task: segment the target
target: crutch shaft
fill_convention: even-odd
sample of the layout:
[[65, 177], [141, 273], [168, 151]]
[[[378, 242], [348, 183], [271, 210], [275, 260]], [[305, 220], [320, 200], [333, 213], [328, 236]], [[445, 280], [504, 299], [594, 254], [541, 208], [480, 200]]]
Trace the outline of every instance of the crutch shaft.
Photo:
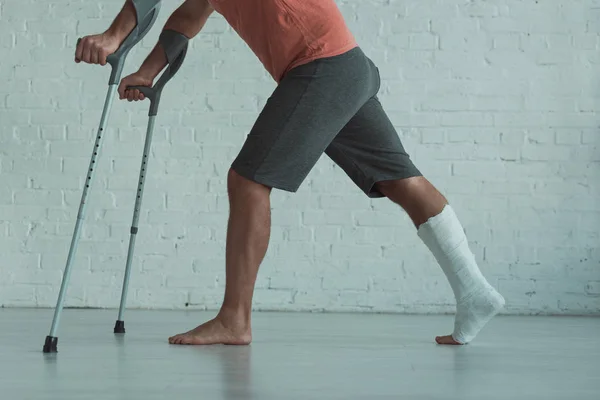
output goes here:
[[121, 330], [116, 326], [121, 326], [123, 331], [118, 333], [124, 333], [124, 326], [123, 319], [128, 292], [129, 282], [135, 246], [136, 237], [138, 230], [139, 217], [143, 198], [144, 186], [148, 168], [148, 162], [154, 128], [155, 116], [150, 116], [149, 118], [145, 142], [139, 177], [131, 229], [130, 236], [127, 259], [121, 298], [117, 324], [116, 323], [115, 330]]
[[180, 68], [187, 52], [188, 44], [188, 39], [180, 33], [169, 29], [164, 29], [159, 38], [159, 41], [165, 53], [167, 60], [167, 67], [159, 79], [153, 87], [143, 86], [133, 86], [128, 89], [138, 89], [150, 100], [149, 119], [143, 158], [136, 200], [125, 272], [118, 318], [115, 324], [114, 333], [125, 333], [124, 321], [123, 317], [125, 309], [134, 250], [137, 231], [145, 178], [146, 174], [145, 169], [148, 159], [154, 126], [154, 120], [157, 114], [162, 91], [167, 82], [175, 75]]
[[117, 88], [116, 85], [109, 85], [100, 122], [99, 128], [96, 137], [81, 199], [73, 235], [64, 271], [56, 307], [50, 332], [48, 337], [55, 338], [56, 336], [64, 303], [64, 299], [70, 279], [72, 265], [75, 257], [81, 232], [81, 228], [85, 217], [87, 198], [89, 190], [92, 185], [95, 174], [98, 157], [104, 136], [104, 132], [112, 106], [113, 99]]

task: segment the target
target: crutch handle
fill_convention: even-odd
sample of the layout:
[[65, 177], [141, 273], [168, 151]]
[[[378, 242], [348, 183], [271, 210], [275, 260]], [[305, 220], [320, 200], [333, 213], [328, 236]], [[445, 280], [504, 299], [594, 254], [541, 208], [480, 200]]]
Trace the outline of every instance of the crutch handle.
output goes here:
[[157, 115], [158, 107], [162, 90], [166, 84], [177, 72], [180, 68], [185, 58], [187, 51], [189, 39], [185, 35], [173, 30], [168, 29], [163, 30], [159, 38], [159, 42], [165, 53], [167, 60], [167, 67], [153, 87], [143, 86], [128, 86], [127, 89], [137, 89], [147, 97], [151, 102], [149, 116], [153, 116]]
[[135, 9], [137, 23], [135, 27], [121, 44], [117, 51], [107, 57], [107, 61], [112, 67], [112, 71], [109, 80], [109, 85], [119, 84], [126, 57], [129, 52], [136, 44], [142, 40], [152, 27], [158, 15], [160, 8], [160, 0], [131, 0]]

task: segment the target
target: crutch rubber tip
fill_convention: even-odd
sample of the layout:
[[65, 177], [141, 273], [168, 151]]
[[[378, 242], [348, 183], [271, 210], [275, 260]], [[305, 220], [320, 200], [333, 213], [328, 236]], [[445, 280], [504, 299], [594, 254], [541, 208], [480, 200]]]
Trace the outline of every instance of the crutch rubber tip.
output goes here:
[[114, 331], [114, 333], [125, 333], [125, 330], [124, 321], [117, 320], [115, 324]]
[[45, 340], [45, 343], [43, 348], [43, 352], [46, 353], [56, 353], [57, 351], [57, 343], [58, 339], [57, 337], [47, 336]]

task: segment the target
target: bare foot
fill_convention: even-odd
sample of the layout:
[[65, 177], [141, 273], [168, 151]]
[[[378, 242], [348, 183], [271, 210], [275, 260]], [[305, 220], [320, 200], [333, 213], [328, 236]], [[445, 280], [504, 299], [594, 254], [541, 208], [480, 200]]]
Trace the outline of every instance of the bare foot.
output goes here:
[[238, 324], [226, 323], [219, 316], [185, 333], [176, 335], [169, 338], [169, 344], [192, 345], [210, 345], [215, 344], [238, 345], [249, 345], [252, 339], [250, 329]]

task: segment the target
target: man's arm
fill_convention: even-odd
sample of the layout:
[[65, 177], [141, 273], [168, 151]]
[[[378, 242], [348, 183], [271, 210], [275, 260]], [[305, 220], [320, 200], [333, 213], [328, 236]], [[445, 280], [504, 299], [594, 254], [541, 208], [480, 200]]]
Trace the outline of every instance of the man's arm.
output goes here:
[[186, 0], [179, 8], [174, 11], [165, 24], [164, 29], [169, 29], [177, 31], [181, 33], [190, 39], [194, 37], [199, 33], [214, 10], [208, 1], [209, 0]]
[[132, 0], [126, 0], [120, 12], [115, 19], [106, 32], [109, 35], [114, 37], [119, 40], [120, 44], [133, 29], [136, 25], [136, 15], [134, 6]]
[[[174, 11], [165, 24], [164, 29], [168, 29], [176, 31], [191, 39], [199, 33], [214, 10], [207, 0], [186, 0], [181, 6]], [[126, 98], [130, 101], [137, 100], [143, 100], [144, 96], [137, 90], [126, 90], [126, 86], [151, 86], [153, 81], [166, 65], [167, 60], [164, 51], [158, 43], [144, 61], [137, 72], [126, 77], [120, 83], [118, 90], [121, 100]]]
[[[89, 35], [85, 37], [78, 43], [75, 54], [75, 61], [105, 65], [107, 56], [115, 52], [136, 25], [136, 14], [132, 0], [126, 0], [121, 10], [107, 30], [101, 34]], [[194, 37], [202, 28], [213, 11], [212, 7], [207, 0], [186, 0], [170, 17], [165, 25], [164, 29], [171, 29], [179, 32], [190, 38]], [[152, 67], [157, 54], [150, 54], [147, 67]], [[152, 71], [152, 68], [148, 68], [148, 72]], [[160, 72], [161, 68], [156, 73]]]
[[79, 63], [82, 61], [88, 63], [105, 65], [107, 56], [115, 52], [128, 35], [134, 28], [136, 24], [136, 15], [134, 6], [131, 0], [126, 0], [120, 12], [107, 30], [101, 34], [89, 35], [83, 38], [77, 45], [75, 55], [75, 62]]
[[[207, 0], [186, 0], [179, 8], [174, 11], [165, 24], [164, 29], [170, 29], [178, 32], [190, 39], [194, 37], [201, 31], [212, 12], [213, 8]], [[166, 60], [165, 55], [159, 44], [157, 44], [140, 67], [138, 72], [148, 78], [154, 79], [166, 65]]]

